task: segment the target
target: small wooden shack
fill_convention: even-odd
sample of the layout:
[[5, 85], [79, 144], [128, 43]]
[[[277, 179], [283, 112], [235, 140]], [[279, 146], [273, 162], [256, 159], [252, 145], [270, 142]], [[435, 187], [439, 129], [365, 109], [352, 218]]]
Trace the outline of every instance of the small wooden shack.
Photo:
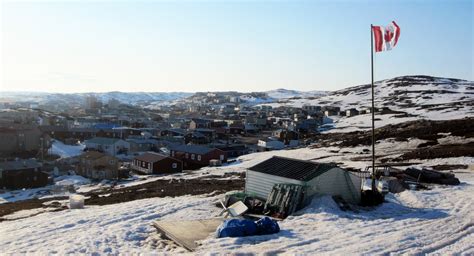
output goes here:
[[340, 196], [346, 201], [352, 203], [359, 203], [361, 196], [361, 179], [357, 176], [331, 163], [321, 163], [275, 156], [269, 159], [249, 168], [246, 173], [245, 192], [262, 199], [267, 199], [275, 184], [292, 184], [303, 185], [305, 188], [305, 197], [306, 199], [315, 195], [327, 195]]
[[153, 152], [148, 152], [144, 154], [136, 157], [135, 157], [132, 162], [131, 168], [136, 171], [140, 173], [147, 174], [158, 174], [171, 173], [182, 172], [183, 168], [183, 164], [181, 160]]
[[48, 174], [41, 170], [42, 167], [40, 163], [33, 159], [25, 159], [21, 160], [15, 161], [10, 161], [0, 162], [0, 188], [14, 189], [33, 188], [45, 186], [48, 184]]

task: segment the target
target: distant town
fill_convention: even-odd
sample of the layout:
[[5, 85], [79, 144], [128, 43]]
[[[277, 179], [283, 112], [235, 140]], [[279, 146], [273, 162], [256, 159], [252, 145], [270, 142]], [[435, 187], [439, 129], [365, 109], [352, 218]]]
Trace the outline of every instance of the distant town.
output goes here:
[[[149, 109], [134, 105], [126, 104], [113, 98], [105, 102], [92, 95], [86, 96], [82, 105], [71, 107], [59, 107], [48, 102], [41, 104], [34, 102], [2, 102], [0, 113], [0, 155], [3, 160], [0, 164], [1, 175], [0, 179], [2, 188], [17, 189], [44, 186], [49, 185], [52, 176], [73, 173], [92, 179], [100, 180], [107, 179], [114, 180], [128, 177], [130, 173], [147, 174], [173, 173], [196, 169], [209, 165], [218, 166], [248, 153], [299, 147], [311, 143], [314, 136], [322, 130], [330, 129], [333, 116], [352, 116], [361, 113], [370, 113], [370, 109], [344, 109], [331, 105], [304, 105], [300, 108], [282, 106], [274, 108], [264, 104], [254, 104], [247, 102], [245, 97], [231, 92], [208, 92], [197, 93], [174, 104], [159, 106]], [[54, 143], [75, 146], [83, 146], [82, 152], [77, 156], [62, 159], [55, 151]], [[253, 93], [252, 97], [268, 97], [263, 93]]]

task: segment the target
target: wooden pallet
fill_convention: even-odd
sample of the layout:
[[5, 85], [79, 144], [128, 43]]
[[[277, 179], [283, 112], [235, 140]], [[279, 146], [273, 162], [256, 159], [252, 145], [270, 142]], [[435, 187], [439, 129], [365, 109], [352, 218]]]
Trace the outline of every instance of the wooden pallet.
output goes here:
[[161, 233], [178, 244], [190, 251], [194, 251], [198, 246], [197, 241], [206, 239], [210, 234], [215, 232], [219, 225], [223, 222], [224, 218], [214, 218], [212, 219], [195, 220], [187, 221], [178, 220], [176, 221], [153, 221], [152, 225]]

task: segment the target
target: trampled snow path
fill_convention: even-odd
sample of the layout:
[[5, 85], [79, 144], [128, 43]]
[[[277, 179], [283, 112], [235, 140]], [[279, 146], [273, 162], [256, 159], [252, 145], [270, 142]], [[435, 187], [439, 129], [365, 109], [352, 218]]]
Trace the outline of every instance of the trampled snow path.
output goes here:
[[[314, 200], [310, 206], [304, 209], [296, 216], [292, 216], [280, 223], [282, 231], [274, 235], [239, 238], [214, 239], [212, 236], [205, 240], [197, 253], [202, 254], [232, 252], [280, 252], [302, 254], [326, 253], [331, 254], [370, 254], [403, 253], [412, 254], [437, 253], [441, 254], [474, 253], [474, 207], [472, 196], [474, 192], [474, 172], [457, 174], [463, 183], [459, 186], [437, 186], [427, 191], [406, 191], [400, 194], [387, 196], [388, 202], [371, 211], [361, 209], [359, 213], [340, 211], [330, 198], [324, 197]], [[153, 198], [106, 206], [92, 206], [82, 210], [73, 210], [45, 213], [25, 219], [0, 223], [0, 247], [3, 253], [33, 253], [37, 254], [56, 253], [99, 253], [103, 254], [134, 253], [186, 252], [182, 248], [169, 245], [158, 237], [150, 224], [155, 219], [172, 219], [176, 220], [208, 218], [217, 214], [220, 210], [211, 204], [218, 198], [214, 196], [184, 196], [176, 198]]]

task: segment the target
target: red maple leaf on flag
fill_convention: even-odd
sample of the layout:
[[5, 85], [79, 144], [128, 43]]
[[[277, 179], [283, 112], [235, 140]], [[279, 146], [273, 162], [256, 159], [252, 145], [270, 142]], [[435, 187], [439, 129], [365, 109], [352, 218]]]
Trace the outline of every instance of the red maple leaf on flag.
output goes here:
[[384, 38], [385, 42], [390, 42], [392, 39], [394, 35], [393, 31], [389, 30], [391, 29], [386, 29], [385, 32]]

